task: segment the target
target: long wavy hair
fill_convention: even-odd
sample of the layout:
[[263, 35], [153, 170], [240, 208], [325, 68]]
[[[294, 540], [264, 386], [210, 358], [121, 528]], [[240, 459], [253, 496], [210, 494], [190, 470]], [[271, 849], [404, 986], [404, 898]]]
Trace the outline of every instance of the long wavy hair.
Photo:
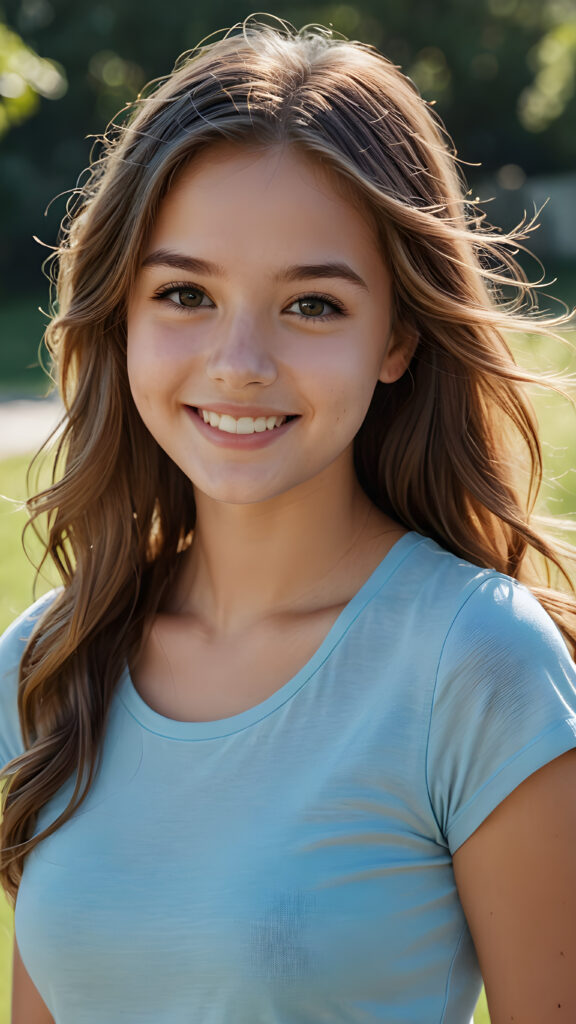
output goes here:
[[[531, 225], [507, 235], [492, 232], [466, 195], [449, 136], [410, 80], [371, 46], [341, 38], [317, 25], [297, 31], [284, 21], [263, 22], [252, 17], [214, 41], [209, 40], [179, 60], [173, 72], [143, 93], [107, 132], [83, 183], [69, 204], [55, 261], [58, 309], [47, 330], [47, 344], [57, 369], [65, 415], [51, 485], [29, 500], [30, 522], [44, 522], [44, 558], [56, 565], [62, 584], [32, 633], [21, 662], [18, 705], [26, 751], [6, 767], [0, 879], [8, 894], [15, 900], [26, 853], [71, 817], [93, 782], [110, 702], [126, 663], [137, 654], [145, 631], [176, 573], [195, 522], [193, 486], [145, 429], [131, 397], [126, 368], [126, 307], [144, 247], [160, 205], [179, 172], [215, 141], [294, 146], [317, 159], [347, 196], [371, 219], [393, 280], [396, 319], [418, 333], [418, 345], [406, 374], [393, 385], [379, 383], [353, 446], [357, 477], [373, 504], [406, 527], [434, 539], [457, 556], [527, 581], [569, 640], [576, 643], [575, 604], [566, 567], [572, 549], [549, 538], [533, 513], [543, 468], [536, 421], [526, 394], [526, 384], [540, 379], [518, 368], [503, 335], [508, 331], [547, 333], [563, 321], [524, 310], [531, 293], [512, 253]], [[69, 805], [46, 831], [33, 835], [38, 812], [74, 774], [76, 783]], [[514, 301], [503, 298], [510, 283], [516, 288]], [[527, 467], [517, 481], [515, 465]]]

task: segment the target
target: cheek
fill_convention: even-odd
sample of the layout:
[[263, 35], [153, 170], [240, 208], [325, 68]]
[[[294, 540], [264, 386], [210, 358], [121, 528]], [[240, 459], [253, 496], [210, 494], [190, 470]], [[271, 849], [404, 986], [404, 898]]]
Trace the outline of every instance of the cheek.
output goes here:
[[142, 404], [148, 404], [151, 400], [169, 392], [182, 383], [183, 375], [184, 352], [179, 334], [169, 327], [135, 317], [128, 320], [127, 345], [127, 369], [130, 386], [136, 405], [140, 408]]
[[154, 383], [157, 379], [156, 373], [152, 372], [148, 349], [142, 343], [142, 338], [129, 332], [127, 343], [127, 371], [130, 388], [133, 399], [140, 412], [149, 405]]
[[345, 422], [356, 421], [359, 426], [363, 420], [373, 395], [377, 383], [381, 365], [382, 355], [375, 344], [369, 344], [364, 336], [361, 341], [357, 335], [347, 339], [348, 344], [334, 352], [331, 368], [324, 376], [322, 386], [331, 406], [337, 422]]

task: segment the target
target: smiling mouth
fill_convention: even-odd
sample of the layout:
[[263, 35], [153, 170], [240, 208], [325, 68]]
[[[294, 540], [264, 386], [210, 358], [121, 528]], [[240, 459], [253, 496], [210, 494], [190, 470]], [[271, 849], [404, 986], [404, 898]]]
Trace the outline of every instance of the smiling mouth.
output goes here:
[[[249, 436], [253, 433], [269, 433], [279, 429], [283, 426], [295, 419], [299, 418], [299, 414], [289, 415], [284, 416], [281, 424], [275, 424], [274, 427], [267, 425], [264, 431], [261, 429], [254, 431], [239, 430], [238, 432], [207, 423], [199, 407], [188, 406], [189, 409], [205, 423], [221, 433], [231, 434], [233, 436]], [[255, 421], [269, 419], [263, 415], [262, 417], [246, 417]], [[227, 420], [234, 420], [234, 417], [226, 417]]]
[[[299, 414], [294, 414], [292, 415], [286, 415], [285, 417], [286, 421], [288, 421], [297, 418]], [[188, 406], [195, 412], [195, 413], [200, 414], [200, 410], [199, 407]], [[249, 417], [255, 419], [258, 417]]]

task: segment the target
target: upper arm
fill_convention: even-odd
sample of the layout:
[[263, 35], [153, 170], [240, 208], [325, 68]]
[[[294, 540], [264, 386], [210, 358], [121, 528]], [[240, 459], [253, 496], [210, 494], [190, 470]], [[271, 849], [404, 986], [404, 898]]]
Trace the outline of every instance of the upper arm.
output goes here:
[[14, 939], [12, 1009], [11, 1024], [55, 1024], [53, 1019], [32, 981], [23, 963], [17, 946], [16, 939]]
[[459, 894], [477, 952], [484, 981], [492, 1024], [559, 1024], [576, 1021], [576, 750], [572, 749], [545, 765], [522, 782], [454, 853], [453, 864]]

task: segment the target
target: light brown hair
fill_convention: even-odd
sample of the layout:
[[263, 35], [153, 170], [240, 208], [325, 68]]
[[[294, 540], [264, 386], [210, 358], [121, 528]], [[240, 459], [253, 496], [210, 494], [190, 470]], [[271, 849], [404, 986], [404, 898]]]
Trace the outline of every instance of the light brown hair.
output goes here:
[[[321, 162], [345, 193], [371, 217], [393, 280], [396, 319], [418, 333], [418, 344], [408, 371], [393, 385], [378, 383], [367, 416], [355, 440], [354, 457], [359, 481], [375, 505], [405, 526], [433, 538], [456, 555], [527, 581], [570, 641], [576, 642], [575, 605], [565, 567], [569, 552], [543, 534], [532, 511], [543, 471], [536, 423], [524, 386], [537, 378], [517, 367], [505, 340], [504, 331], [548, 331], [554, 323], [522, 313], [525, 278], [510, 255], [521, 236], [489, 232], [474, 204], [466, 202], [457, 164], [441, 123], [407, 78], [371, 46], [340, 39], [318, 26], [297, 31], [285, 23], [263, 24], [252, 18], [181, 59], [173, 73], [133, 103], [129, 117], [110, 127], [87, 178], [71, 203], [58, 254], [58, 311], [47, 330], [47, 343], [57, 366], [66, 415], [52, 485], [29, 501], [32, 522], [46, 520], [45, 558], [55, 563], [63, 583], [28, 642], [21, 666], [18, 701], [26, 752], [6, 767], [0, 876], [7, 892], [15, 898], [26, 853], [71, 816], [93, 780], [112, 695], [178, 567], [180, 555], [196, 520], [192, 485], [145, 429], [131, 398], [126, 369], [126, 305], [146, 242], [163, 198], [181, 169], [216, 140], [297, 146]], [[31, 839], [38, 810], [75, 774], [77, 784], [69, 806], [47, 830]], [[527, 487], [513, 481], [518, 440], [525, 451]], [[509, 281], [517, 284], [518, 300], [505, 303], [498, 293]], [[551, 589], [551, 572], [562, 582]]]

